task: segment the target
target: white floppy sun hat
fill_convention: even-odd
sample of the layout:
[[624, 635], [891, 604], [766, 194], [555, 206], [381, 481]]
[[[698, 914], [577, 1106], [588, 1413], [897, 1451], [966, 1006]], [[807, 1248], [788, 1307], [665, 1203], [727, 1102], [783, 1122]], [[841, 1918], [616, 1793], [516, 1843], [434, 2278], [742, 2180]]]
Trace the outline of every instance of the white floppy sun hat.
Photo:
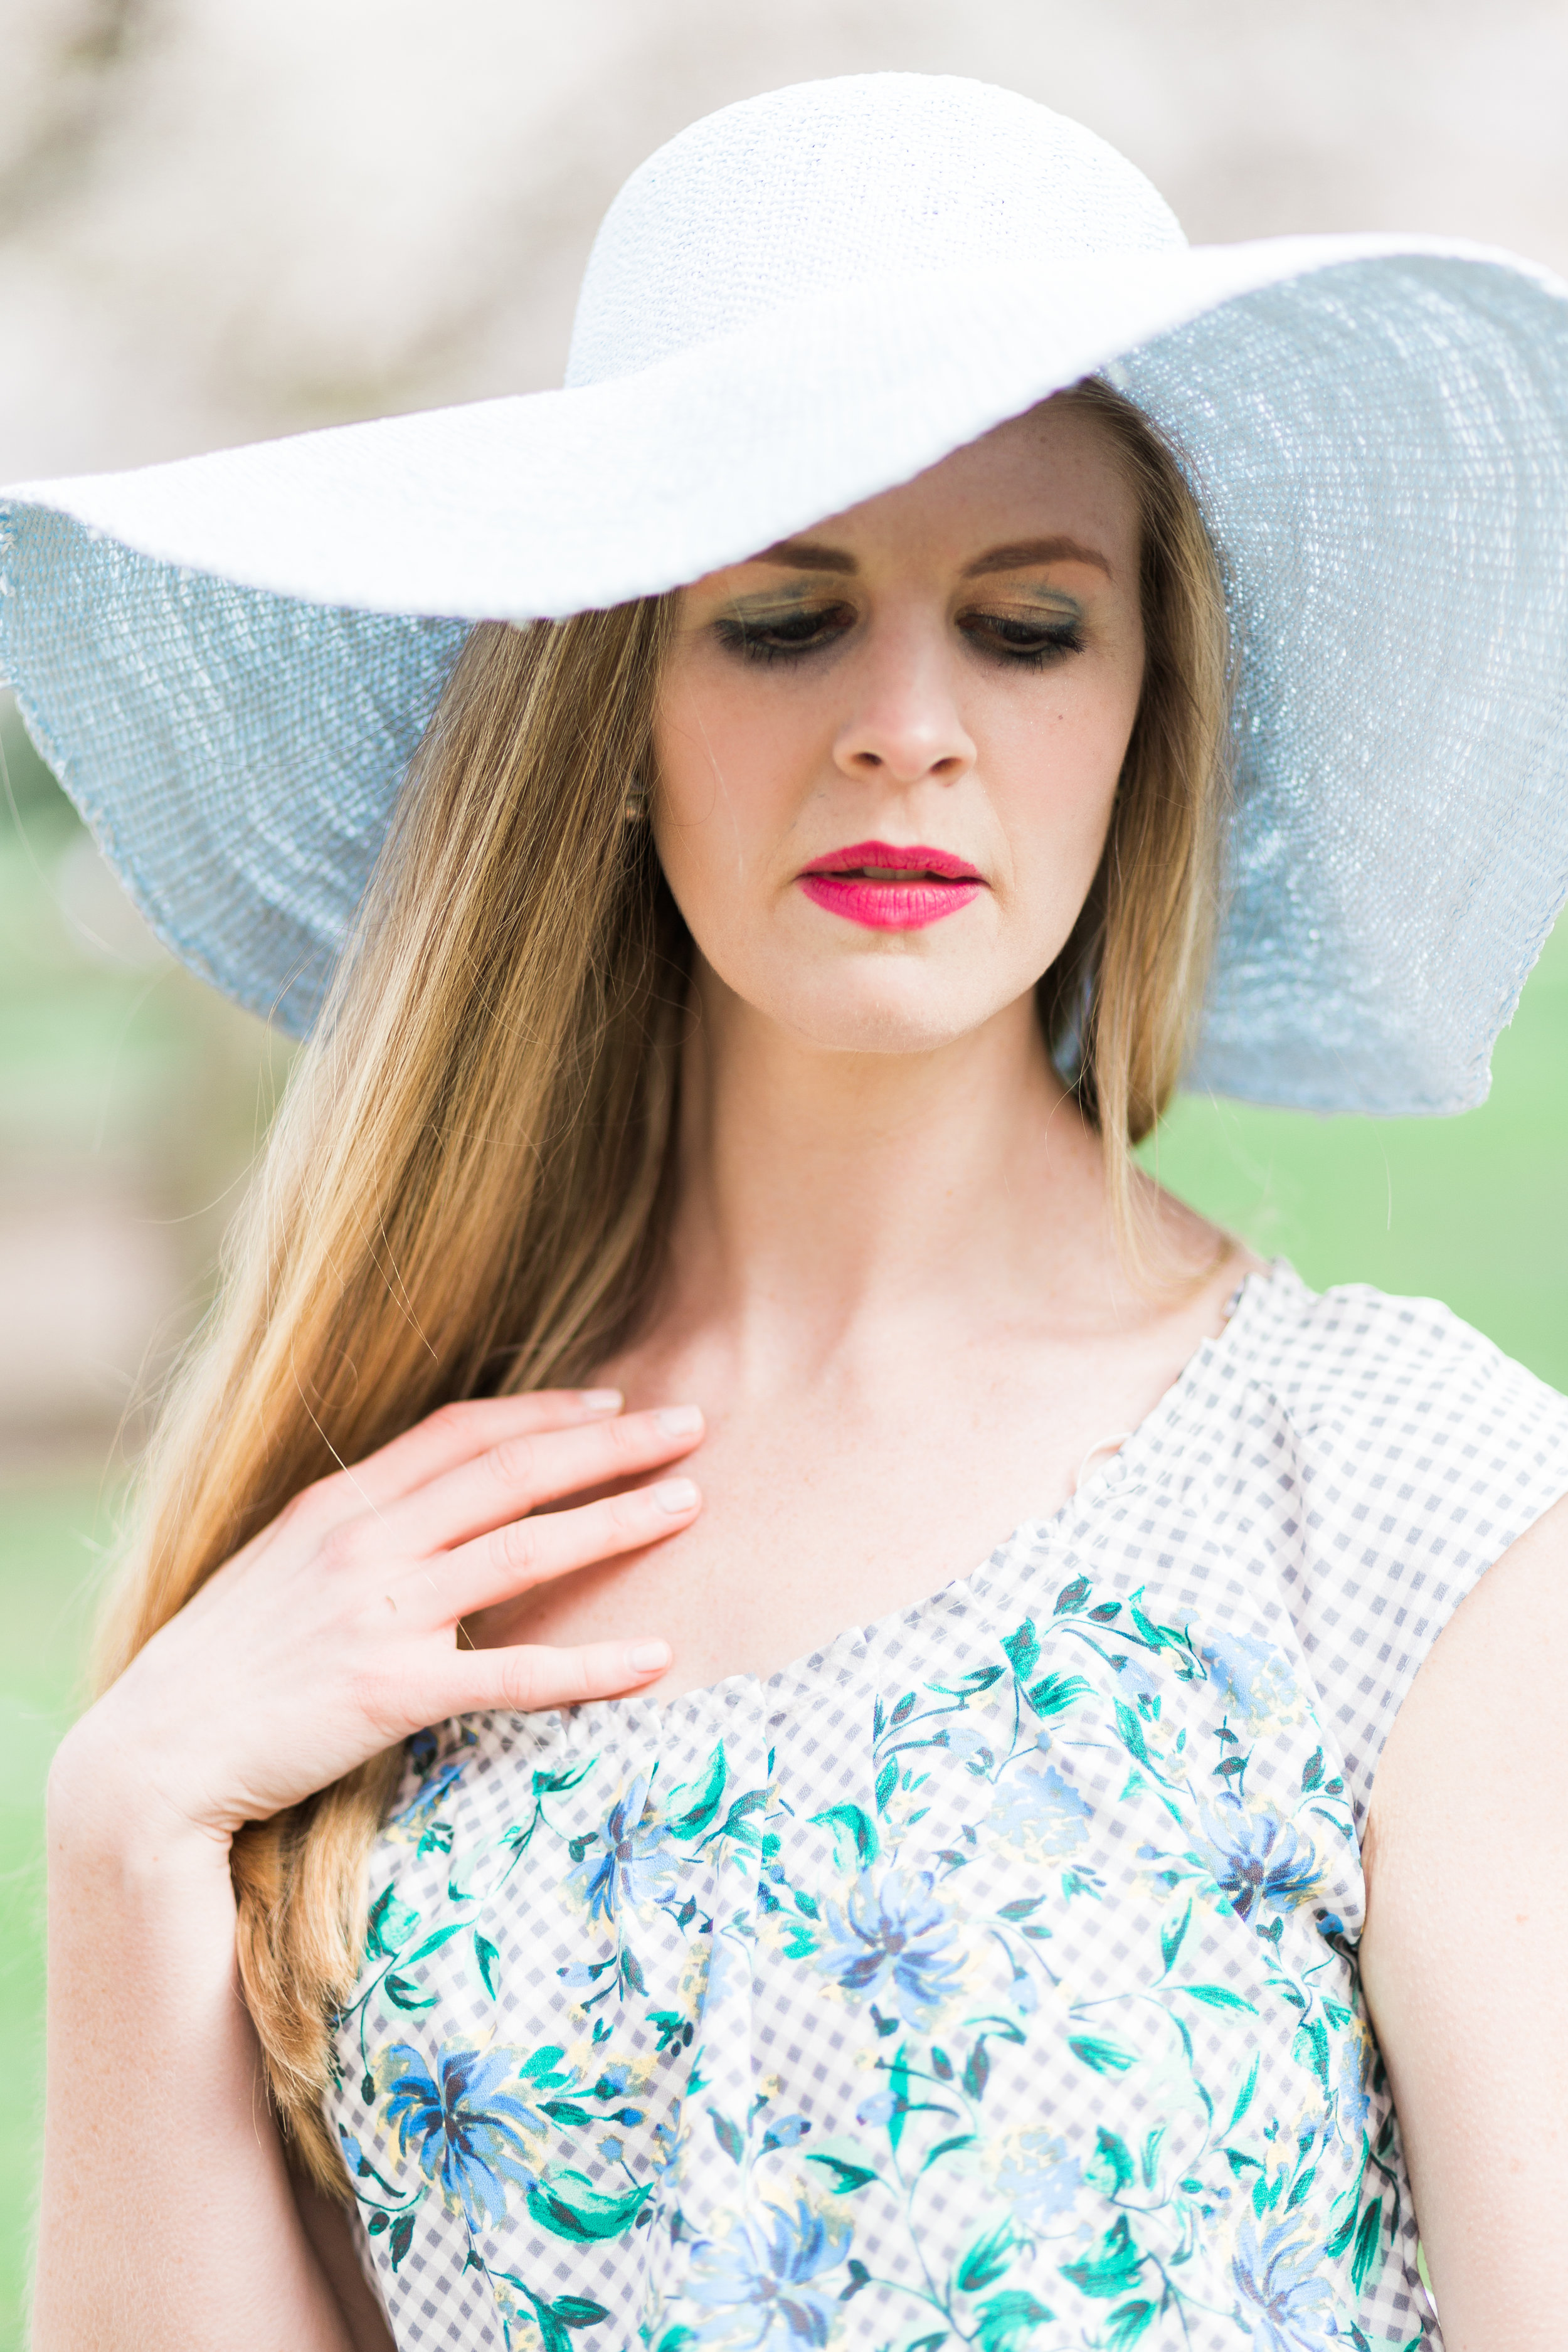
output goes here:
[[159, 934], [194, 968], [244, 1003], [302, 1032], [311, 1023], [369, 874], [405, 767], [467, 628], [475, 619], [554, 617], [673, 588], [898, 484], [1057, 390], [1102, 373], [1169, 436], [1226, 568], [1239, 648], [1238, 812], [1232, 887], [1194, 1080], [1250, 1099], [1329, 1110], [1448, 1111], [1484, 1097], [1491, 1047], [1568, 887], [1568, 289], [1509, 255], [1430, 237], [1303, 236], [1194, 250], [1143, 175], [1088, 131], [1016, 94], [957, 79], [888, 73], [803, 85], [734, 105], [687, 130], [631, 175], [599, 231], [580, 298], [565, 389], [324, 431], [134, 472], [21, 486], [0, 500], [0, 663], [35, 736]]

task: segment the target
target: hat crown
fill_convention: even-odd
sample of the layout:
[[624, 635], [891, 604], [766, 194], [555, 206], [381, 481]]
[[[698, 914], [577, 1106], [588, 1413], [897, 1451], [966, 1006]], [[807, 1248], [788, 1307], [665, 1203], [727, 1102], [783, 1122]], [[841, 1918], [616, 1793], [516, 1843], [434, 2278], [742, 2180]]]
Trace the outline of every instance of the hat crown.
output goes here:
[[699, 121], [653, 154], [626, 182], [599, 228], [580, 295], [566, 378], [572, 387], [626, 375], [740, 328], [793, 302], [900, 276], [1183, 246], [1176, 217], [1143, 173], [1090, 131], [1016, 93], [958, 77], [883, 72], [807, 83], [739, 102]]

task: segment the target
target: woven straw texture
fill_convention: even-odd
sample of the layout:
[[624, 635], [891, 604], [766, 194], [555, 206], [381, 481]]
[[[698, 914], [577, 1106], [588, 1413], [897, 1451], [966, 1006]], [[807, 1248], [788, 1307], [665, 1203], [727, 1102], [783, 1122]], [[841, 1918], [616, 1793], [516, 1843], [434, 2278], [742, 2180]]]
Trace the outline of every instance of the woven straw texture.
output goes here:
[[1235, 888], [1193, 1082], [1255, 1099], [1329, 1110], [1447, 1111], [1484, 1097], [1491, 1047], [1568, 887], [1568, 296], [1510, 257], [1428, 239], [1306, 237], [1194, 251], [1150, 184], [1092, 134], [1013, 94], [944, 78], [883, 74], [773, 92], [700, 122], [634, 173], [609, 213], [586, 273], [566, 391], [380, 422], [118, 476], [20, 488], [0, 507], [0, 663], [36, 735], [160, 934], [218, 987], [296, 1030], [308, 1028], [466, 620], [558, 614], [670, 588], [891, 486], [1055, 390], [1101, 371], [1148, 410], [1182, 454], [1228, 571], [1241, 655]]

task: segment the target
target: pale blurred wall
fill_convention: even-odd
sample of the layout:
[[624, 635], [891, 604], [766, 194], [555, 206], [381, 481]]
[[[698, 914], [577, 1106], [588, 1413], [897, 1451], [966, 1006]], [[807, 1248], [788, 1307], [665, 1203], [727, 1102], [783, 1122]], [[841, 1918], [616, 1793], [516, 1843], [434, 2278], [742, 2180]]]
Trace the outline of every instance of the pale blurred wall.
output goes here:
[[1163, 186], [1195, 239], [1352, 226], [1445, 231], [1513, 247], [1568, 271], [1568, 8], [1562, 0], [1300, 0], [1290, 7], [1236, 0], [793, 0], [786, 9], [721, 0], [0, 0], [0, 479], [144, 460], [328, 420], [548, 384], [559, 380], [576, 279], [598, 216], [626, 169], [684, 123], [725, 100], [812, 74], [892, 67], [970, 73], [1010, 84], [1083, 119], [1127, 152]]
[[[135, 463], [338, 419], [554, 383], [563, 366], [575, 284], [598, 217], [626, 170], [693, 116], [741, 95], [821, 73], [892, 67], [965, 72], [1009, 83], [1089, 122], [1144, 166], [1202, 240], [1315, 227], [1403, 227], [1459, 234], [1519, 248], [1568, 273], [1568, 4], [1370, 0], [793, 0], [786, 9], [721, 0], [0, 0], [0, 480]], [[271, 1093], [260, 1033], [166, 965], [46, 791], [0, 848], [0, 1470], [101, 1458], [115, 1423], [188, 1322]]]

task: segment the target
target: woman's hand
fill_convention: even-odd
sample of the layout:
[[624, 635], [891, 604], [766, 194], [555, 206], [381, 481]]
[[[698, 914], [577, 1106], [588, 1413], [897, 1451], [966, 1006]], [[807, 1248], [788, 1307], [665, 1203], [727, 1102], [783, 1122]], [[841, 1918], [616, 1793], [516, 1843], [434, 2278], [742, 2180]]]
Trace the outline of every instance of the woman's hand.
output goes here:
[[621, 1417], [616, 1391], [548, 1392], [447, 1405], [360, 1464], [312, 1485], [210, 1580], [73, 1729], [57, 1763], [79, 1814], [126, 1799], [153, 1836], [195, 1828], [225, 1843], [245, 1821], [268, 1819], [430, 1723], [491, 1707], [532, 1711], [608, 1696], [649, 1683], [669, 1664], [668, 1645], [645, 1637], [558, 1650], [530, 1646], [477, 1650], [464, 1643], [462, 1619], [544, 1581], [679, 1531], [695, 1518], [701, 1498], [689, 1478], [663, 1478], [568, 1509], [548, 1506], [670, 1465], [700, 1443], [702, 1415], [690, 1406]]

